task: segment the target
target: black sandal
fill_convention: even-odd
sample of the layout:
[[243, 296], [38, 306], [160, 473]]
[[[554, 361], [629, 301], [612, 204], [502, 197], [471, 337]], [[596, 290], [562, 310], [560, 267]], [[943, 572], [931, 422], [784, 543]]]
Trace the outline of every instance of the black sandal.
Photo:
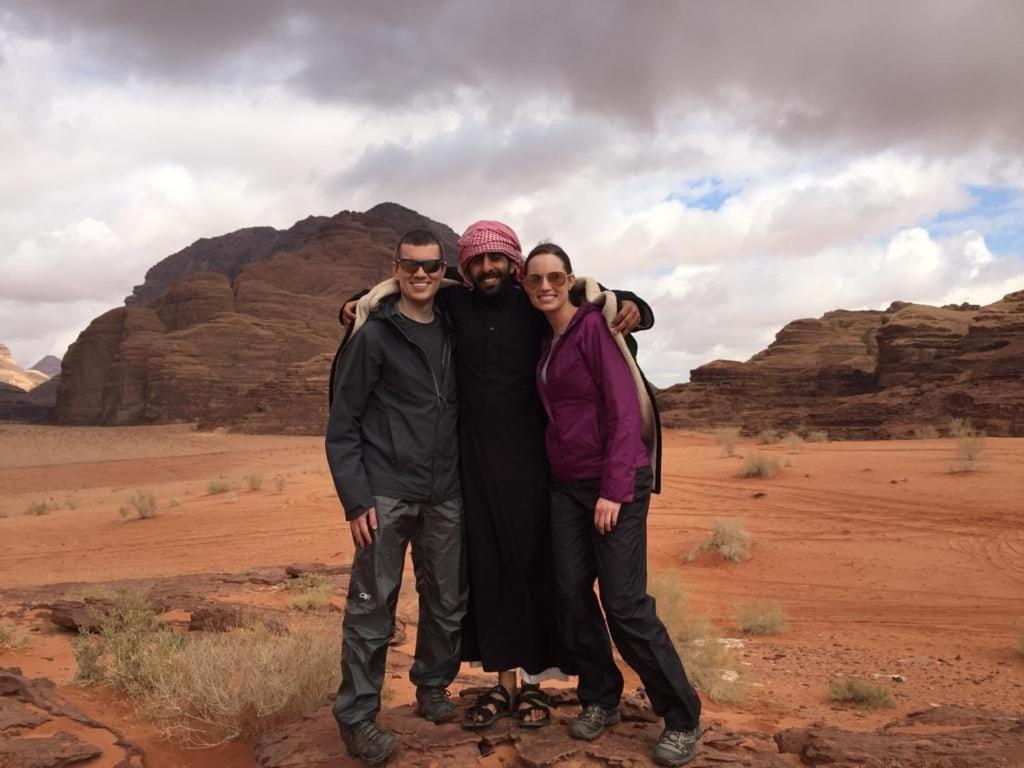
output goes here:
[[478, 696], [474, 704], [467, 708], [462, 724], [462, 728], [470, 730], [484, 729], [493, 725], [500, 718], [512, 716], [511, 694], [502, 685], [497, 685]]
[[[522, 684], [517, 701], [516, 716], [519, 726], [525, 728], [542, 728], [551, 724], [551, 715], [550, 711], [551, 701], [547, 694], [540, 689], [539, 685], [533, 684]], [[531, 716], [539, 711], [543, 717], [535, 718]]]

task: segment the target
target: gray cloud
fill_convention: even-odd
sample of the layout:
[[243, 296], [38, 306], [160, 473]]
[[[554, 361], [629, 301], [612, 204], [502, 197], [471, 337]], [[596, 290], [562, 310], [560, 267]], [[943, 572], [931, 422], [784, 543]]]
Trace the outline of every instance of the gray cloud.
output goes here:
[[13, 7], [7, 21], [16, 28], [71, 46], [85, 76], [138, 76], [206, 84], [212, 80], [290, 84], [320, 99], [381, 107], [458, 104], [468, 94], [499, 116], [527, 96], [540, 94], [576, 109], [651, 129], [674, 110], [727, 110], [757, 129], [795, 146], [805, 142], [873, 147], [909, 143], [950, 151], [988, 142], [1017, 152], [1024, 141], [1017, 127], [1024, 121], [1019, 75], [1024, 69], [1024, 50], [1017, 38], [1024, 25], [1024, 5], [1014, 0], [925, 0], [913, 3], [728, 0], [717, 2], [595, 0], [585, 3], [439, 1], [371, 3], [283, 2], [264, 0], [165, 3], [130, 0], [35, 0]]

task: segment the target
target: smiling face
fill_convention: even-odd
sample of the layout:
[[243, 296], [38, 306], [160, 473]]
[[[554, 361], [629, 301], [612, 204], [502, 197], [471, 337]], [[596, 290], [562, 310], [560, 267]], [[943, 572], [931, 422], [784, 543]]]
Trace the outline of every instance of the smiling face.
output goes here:
[[573, 275], [567, 274], [564, 263], [558, 256], [548, 253], [541, 253], [532, 257], [529, 261], [523, 284], [534, 307], [547, 314], [561, 310], [569, 300], [569, 293], [574, 281]]
[[[395, 263], [393, 267], [393, 275], [398, 281], [402, 297], [407, 301], [417, 305], [426, 305], [432, 302], [439, 288], [445, 273], [441, 251], [437, 244], [415, 245], [406, 243], [401, 246], [399, 258], [406, 264]], [[403, 267], [412, 262], [422, 262], [423, 266], [410, 273]], [[428, 272], [427, 268], [436, 268], [434, 272]], [[440, 268], [435, 267], [440, 263]]]
[[505, 281], [509, 278], [510, 268], [510, 261], [505, 255], [498, 253], [484, 253], [472, 258], [466, 266], [466, 273], [470, 280], [476, 288], [486, 295], [493, 295], [498, 293]]

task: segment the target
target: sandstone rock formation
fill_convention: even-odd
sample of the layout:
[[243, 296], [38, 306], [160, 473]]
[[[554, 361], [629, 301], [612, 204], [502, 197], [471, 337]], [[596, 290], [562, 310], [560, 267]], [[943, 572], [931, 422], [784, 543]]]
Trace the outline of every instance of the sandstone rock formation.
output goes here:
[[45, 375], [49, 378], [53, 378], [59, 375], [61, 371], [61, 359], [53, 355], [46, 355], [32, 366], [29, 370], [39, 372]]
[[350, 294], [387, 276], [397, 236], [412, 226], [430, 226], [439, 236], [453, 259], [455, 232], [396, 204], [384, 203], [365, 213], [344, 212], [332, 217], [309, 217], [283, 232], [268, 228], [255, 228], [200, 241], [154, 266], [124, 305], [96, 318], [69, 349], [64, 360], [55, 418], [63, 424], [117, 424], [198, 421], [207, 426], [225, 425], [252, 431], [321, 433], [326, 419], [326, 395], [329, 366], [342, 332], [337, 320], [339, 307]]
[[884, 311], [832, 311], [820, 318], [795, 320], [784, 327], [770, 346], [746, 362], [717, 360], [693, 370], [690, 383], [672, 386], [658, 395], [664, 423], [670, 426], [703, 427], [734, 424], [751, 433], [767, 428], [783, 430], [825, 430], [835, 438], [880, 438], [909, 436], [918, 425], [944, 426], [951, 417], [967, 418], [991, 435], [1024, 435], [1024, 291], [1017, 291], [986, 307], [968, 305], [939, 307], [897, 302]]
[[49, 378], [48, 374], [35, 370], [27, 370], [18, 365], [12, 355], [9, 348], [0, 343], [0, 383], [10, 385], [25, 391], [29, 391]]

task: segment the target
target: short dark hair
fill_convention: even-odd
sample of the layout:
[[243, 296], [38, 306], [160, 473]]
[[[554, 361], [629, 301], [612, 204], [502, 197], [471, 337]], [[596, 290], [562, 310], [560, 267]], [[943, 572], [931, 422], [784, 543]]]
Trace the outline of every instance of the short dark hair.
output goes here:
[[543, 254], [554, 255], [561, 261], [567, 274], [571, 274], [573, 272], [571, 263], [569, 257], [562, 247], [552, 242], [541, 242], [531, 250], [526, 259], [524, 265], [524, 273], [528, 271], [528, 267], [531, 260], [536, 256]]
[[442, 260], [444, 257], [444, 248], [438, 237], [432, 232], [425, 228], [416, 228], [406, 232], [399, 239], [395, 249], [395, 260], [401, 258], [401, 249], [402, 245], [406, 244], [418, 246], [437, 245]]

